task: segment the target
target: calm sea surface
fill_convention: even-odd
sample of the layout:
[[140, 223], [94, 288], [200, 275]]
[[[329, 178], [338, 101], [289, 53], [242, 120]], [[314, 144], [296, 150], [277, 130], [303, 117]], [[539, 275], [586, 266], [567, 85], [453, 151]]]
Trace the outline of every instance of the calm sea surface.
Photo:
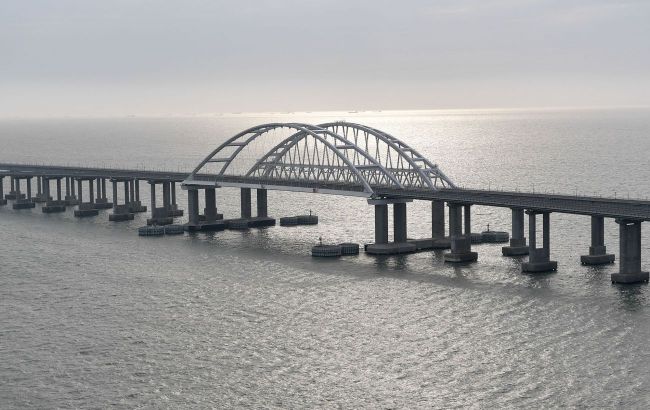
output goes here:
[[[581, 407], [647, 408], [650, 404], [650, 289], [647, 285], [627, 286], [611, 285], [609, 275], [618, 265], [593, 268], [580, 266], [579, 255], [589, 251], [590, 218], [557, 214], [551, 216], [551, 254], [559, 265], [557, 273], [533, 276], [519, 273], [521, 260], [501, 257], [500, 246], [478, 244], [479, 263], [463, 266], [444, 265], [440, 251], [381, 258], [362, 255], [330, 261], [312, 259], [308, 251], [321, 235], [326, 242], [372, 242], [373, 212], [363, 199], [309, 194], [269, 192], [269, 214], [276, 217], [316, 212], [321, 220], [318, 226], [150, 238], [138, 238], [136, 228], [144, 223], [144, 213], [127, 223], [108, 223], [108, 210], [93, 219], [76, 220], [70, 213], [47, 215], [39, 210], [16, 211], [0, 206], [0, 408], [224, 408], [231, 407], [324, 408]], [[406, 141], [434, 162], [460, 186], [638, 197], [650, 196], [650, 110], [466, 111], [283, 114], [262, 116], [232, 115], [207, 118], [0, 120], [0, 161], [190, 170], [224, 139], [249, 126], [272, 121], [320, 122], [346, 119], [380, 128]], [[510, 229], [509, 210], [473, 207], [473, 230]], [[429, 237], [431, 215], [428, 202], [409, 204], [409, 237]], [[238, 191], [218, 189], [218, 206], [226, 217], [238, 215]], [[608, 219], [605, 237], [609, 250], [618, 254], [617, 224]], [[645, 227], [643, 248], [645, 269], [650, 269], [650, 228]], [[148, 204], [147, 184], [142, 186], [143, 203]], [[179, 204], [186, 206], [185, 194], [179, 191]]]

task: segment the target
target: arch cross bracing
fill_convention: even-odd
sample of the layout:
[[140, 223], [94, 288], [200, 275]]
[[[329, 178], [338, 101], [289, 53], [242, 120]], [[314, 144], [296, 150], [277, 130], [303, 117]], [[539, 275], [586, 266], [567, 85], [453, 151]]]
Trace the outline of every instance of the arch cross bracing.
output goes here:
[[345, 122], [332, 122], [318, 125], [298, 123], [273, 123], [259, 125], [240, 132], [217, 147], [197, 166], [184, 182], [184, 185], [215, 186], [235, 186], [315, 192], [375, 197], [378, 189], [404, 190], [413, 189], [435, 190], [455, 186], [439, 168], [402, 141], [382, 131], [363, 125]]

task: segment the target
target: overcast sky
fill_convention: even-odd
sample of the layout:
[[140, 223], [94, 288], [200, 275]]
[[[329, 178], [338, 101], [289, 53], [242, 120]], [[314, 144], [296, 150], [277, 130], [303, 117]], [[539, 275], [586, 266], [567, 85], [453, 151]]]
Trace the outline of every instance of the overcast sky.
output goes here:
[[447, 1], [317, 0], [222, 1], [212, 0], [1, 0], [0, 5], [0, 117], [23, 116], [98, 116], [190, 114], [250, 111], [287, 111], [568, 106], [609, 106], [650, 105], [650, 0], [451, 0]]

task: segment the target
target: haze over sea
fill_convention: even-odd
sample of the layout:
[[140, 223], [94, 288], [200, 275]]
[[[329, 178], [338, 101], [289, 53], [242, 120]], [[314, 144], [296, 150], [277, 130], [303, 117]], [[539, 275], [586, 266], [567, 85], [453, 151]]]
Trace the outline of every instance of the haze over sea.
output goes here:
[[[410, 408], [567, 406], [641, 408], [650, 406], [650, 352], [650, 288], [646, 285], [612, 286], [609, 273], [617, 271], [617, 264], [596, 268], [580, 266], [579, 256], [588, 252], [590, 229], [589, 217], [551, 214], [551, 255], [560, 265], [554, 274], [525, 275], [520, 272], [521, 259], [502, 258], [499, 245], [477, 245], [479, 262], [461, 267], [443, 263], [441, 251], [389, 257], [353, 256], [329, 262], [310, 258], [310, 247], [322, 236], [324, 242], [372, 242], [374, 231], [372, 208], [361, 198], [270, 191], [269, 215], [277, 217], [316, 212], [320, 225], [154, 238], [138, 238], [136, 228], [144, 224], [144, 213], [127, 223], [109, 223], [106, 210], [93, 219], [75, 219], [71, 213], [45, 215], [39, 209], [20, 211], [0, 206], [0, 408], [279, 407]], [[285, 121], [314, 123], [343, 120], [374, 126], [404, 140], [438, 165], [458, 186], [640, 198], [650, 197], [650, 109], [480, 110], [331, 113], [244, 114], [183, 118], [52, 119], [0, 119], [0, 161], [189, 171], [223, 140], [248, 127], [267, 122]], [[473, 231], [510, 229], [510, 210], [476, 206], [473, 212]], [[409, 238], [430, 237], [430, 203], [416, 201], [408, 207]], [[218, 208], [227, 218], [238, 214], [239, 195], [236, 189], [218, 189]], [[606, 219], [606, 245], [618, 255], [618, 225]], [[650, 270], [650, 229], [643, 233], [643, 266]], [[148, 205], [148, 185], [141, 185], [141, 198]], [[186, 196], [179, 190], [179, 206], [186, 208]]]

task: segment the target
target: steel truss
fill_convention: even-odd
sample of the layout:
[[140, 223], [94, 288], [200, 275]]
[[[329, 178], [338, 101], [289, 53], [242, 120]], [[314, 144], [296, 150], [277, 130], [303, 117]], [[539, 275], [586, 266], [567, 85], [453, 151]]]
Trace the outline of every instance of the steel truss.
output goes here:
[[[243, 131], [229, 139], [214, 150], [196, 167], [184, 183], [191, 184], [198, 174], [211, 174], [215, 176], [215, 184], [227, 177], [243, 177], [243, 181], [272, 181], [289, 186], [307, 181], [325, 186], [335, 185], [345, 187], [343, 191], [362, 191], [373, 197], [377, 188], [405, 189], [414, 188], [434, 190], [456, 186], [439, 168], [400, 140], [382, 131], [363, 125], [345, 122], [333, 122], [317, 125], [294, 123], [274, 123], [258, 125]], [[273, 131], [286, 129], [292, 133], [258, 158], [246, 171], [234, 171], [234, 166], [243, 159], [241, 153], [255, 142], [266, 137], [270, 138]], [[215, 169], [207, 172], [208, 166]]]

